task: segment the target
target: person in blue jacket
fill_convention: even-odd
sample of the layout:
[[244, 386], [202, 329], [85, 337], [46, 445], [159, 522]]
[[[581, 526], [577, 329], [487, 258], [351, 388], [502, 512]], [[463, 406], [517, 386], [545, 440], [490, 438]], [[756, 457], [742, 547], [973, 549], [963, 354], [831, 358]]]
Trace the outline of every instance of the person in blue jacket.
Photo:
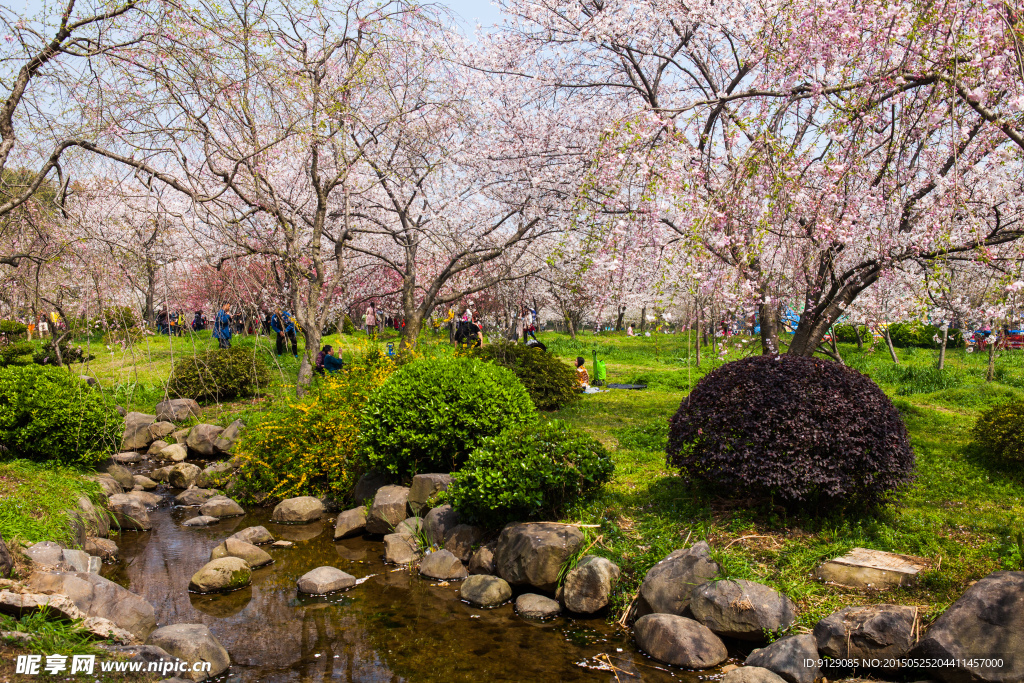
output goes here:
[[219, 348], [230, 348], [232, 335], [231, 328], [230, 304], [225, 303], [217, 314], [213, 328], [212, 336], [219, 340]]
[[295, 324], [289, 312], [285, 311], [284, 312], [278, 311], [271, 317], [271, 327], [276, 333], [276, 353], [278, 357], [283, 354], [287, 344], [290, 341], [293, 356], [297, 358], [297, 340]]

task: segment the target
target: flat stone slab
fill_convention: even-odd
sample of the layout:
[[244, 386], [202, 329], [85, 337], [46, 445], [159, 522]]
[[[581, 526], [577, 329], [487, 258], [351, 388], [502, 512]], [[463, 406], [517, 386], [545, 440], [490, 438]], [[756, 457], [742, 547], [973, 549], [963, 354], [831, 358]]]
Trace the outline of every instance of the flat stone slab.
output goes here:
[[854, 548], [844, 556], [828, 561], [817, 568], [816, 577], [821, 581], [854, 588], [881, 590], [916, 584], [919, 574], [928, 567], [927, 559], [862, 548]]

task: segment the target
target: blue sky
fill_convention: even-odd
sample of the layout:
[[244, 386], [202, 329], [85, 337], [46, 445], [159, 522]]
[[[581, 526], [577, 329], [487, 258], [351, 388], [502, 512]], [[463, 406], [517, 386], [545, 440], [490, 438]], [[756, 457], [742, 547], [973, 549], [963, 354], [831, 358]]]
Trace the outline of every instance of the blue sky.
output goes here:
[[435, 0], [439, 4], [446, 5], [462, 18], [464, 26], [471, 34], [478, 22], [485, 26], [492, 25], [500, 22], [502, 13], [487, 0]]

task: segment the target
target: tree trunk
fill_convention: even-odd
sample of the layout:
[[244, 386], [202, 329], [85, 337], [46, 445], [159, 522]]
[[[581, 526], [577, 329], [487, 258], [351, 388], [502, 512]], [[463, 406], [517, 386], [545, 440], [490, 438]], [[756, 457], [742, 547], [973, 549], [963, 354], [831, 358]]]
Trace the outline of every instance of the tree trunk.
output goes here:
[[835, 360], [841, 364], [846, 365], [842, 358], [838, 350], [835, 331], [834, 327], [833, 327], [829, 336], [830, 340], [830, 345], [833, 356]]
[[941, 335], [940, 348], [940, 352], [938, 362], [938, 368], [940, 371], [944, 369], [944, 365], [948, 335], [948, 326], [944, 325], [939, 327], [939, 334]]
[[891, 338], [888, 327], [886, 327], [883, 332], [884, 332], [884, 337], [892, 360], [895, 364], [899, 364], [899, 360], [896, 354]]
[[763, 299], [758, 308], [758, 315], [760, 322], [760, 335], [763, 355], [777, 355], [779, 352], [779, 325], [778, 312], [776, 306], [771, 303], [763, 303]]
[[640, 333], [643, 334], [646, 330], [646, 306], [643, 306], [641, 310], [640, 321]]
[[860, 326], [855, 324], [854, 329], [857, 343], [858, 351], [863, 352], [863, 341], [860, 329]]
[[623, 305], [619, 305], [618, 310], [618, 314], [615, 329], [616, 332], [622, 331], [623, 329], [624, 316], [627, 308]]
[[572, 340], [576, 340], [576, 331], [570, 316], [568, 315], [564, 315], [565, 325], [566, 323], [566, 329]]
[[402, 330], [402, 334], [399, 347], [402, 350], [408, 350], [415, 346], [421, 331], [425, 314], [421, 308], [416, 308], [405, 314], [405, 326]]
[[696, 316], [695, 336], [696, 350], [696, 367], [701, 367], [701, 345], [702, 323], [701, 309], [697, 307]]
[[298, 397], [303, 397], [313, 378], [313, 369], [315, 365], [315, 356], [319, 351], [321, 339], [320, 325], [307, 324], [302, 326], [302, 336], [305, 344], [305, 348], [302, 354], [298, 373], [297, 392]]
[[[994, 381], [995, 377], [994, 375], [996, 344], [991, 342], [988, 345], [988, 364], [986, 378], [986, 382]], [[994, 331], [990, 336], [990, 341], [992, 336], [994, 336]]]
[[156, 269], [150, 269], [147, 273], [147, 290], [145, 296], [145, 309], [144, 316], [150, 325], [155, 327], [155, 305], [157, 273]]
[[712, 353], [717, 355], [717, 332], [718, 322], [714, 306], [711, 306], [711, 318], [708, 324], [710, 331], [711, 337]]

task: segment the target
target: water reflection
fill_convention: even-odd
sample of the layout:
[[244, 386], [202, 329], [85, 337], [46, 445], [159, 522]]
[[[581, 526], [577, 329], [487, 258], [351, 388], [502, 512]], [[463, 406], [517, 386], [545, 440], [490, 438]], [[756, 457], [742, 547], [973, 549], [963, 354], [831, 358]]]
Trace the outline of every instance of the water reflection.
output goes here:
[[[478, 610], [458, 598], [459, 581], [446, 586], [382, 564], [382, 544], [355, 538], [333, 543], [333, 529], [327, 524], [281, 525], [269, 523], [269, 511], [261, 509], [207, 528], [181, 527], [182, 522], [195, 514], [194, 509], [164, 508], [152, 512], [153, 531], [146, 533], [127, 533], [119, 538], [122, 562], [104, 567], [104, 574], [147, 598], [155, 607], [159, 624], [205, 623], [232, 655], [231, 681], [246, 683], [349, 681], [367, 682], [540, 681], [616, 681], [615, 673], [577, 666], [599, 654], [611, 654], [621, 680], [656, 682], [683, 680], [696, 683], [698, 674], [668, 670], [635, 651], [627, 635], [608, 626], [603, 619], [573, 620], [562, 617], [543, 622], [522, 620], [509, 604], [493, 610]], [[256, 524], [266, 526], [275, 537], [295, 542], [292, 548], [263, 547], [276, 562], [254, 572], [251, 587], [224, 595], [190, 595], [186, 589], [191, 575], [208, 561], [211, 550], [233, 532]], [[303, 573], [322, 565], [335, 566], [359, 578], [372, 577], [344, 593], [322, 597], [298, 597], [295, 583]]]

